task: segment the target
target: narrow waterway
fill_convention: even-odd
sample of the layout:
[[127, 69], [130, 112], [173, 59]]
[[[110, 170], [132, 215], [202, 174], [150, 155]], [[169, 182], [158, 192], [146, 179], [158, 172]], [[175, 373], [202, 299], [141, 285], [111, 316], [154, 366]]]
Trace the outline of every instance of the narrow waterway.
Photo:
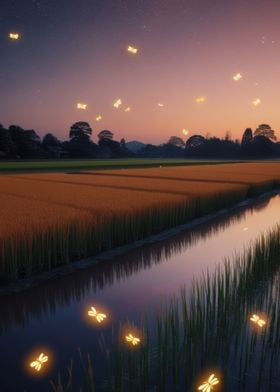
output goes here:
[[[159, 306], [177, 293], [182, 285], [189, 287], [194, 279], [207, 269], [211, 272], [218, 264], [240, 252], [251, 242], [280, 222], [280, 195], [255, 201], [250, 207], [245, 207], [190, 230], [181, 233], [167, 240], [147, 244], [111, 260], [106, 260], [90, 268], [76, 271], [71, 275], [47, 282], [26, 291], [7, 297], [0, 298], [0, 392], [34, 391], [50, 391], [51, 387], [48, 380], [56, 377], [59, 371], [64, 372], [71, 358], [78, 362], [78, 349], [85, 353], [91, 352], [98, 370], [100, 359], [99, 339], [101, 332], [110, 337], [112, 327], [128, 319], [137, 325], [140, 321], [142, 314], [152, 318]], [[24, 371], [24, 362], [27, 354], [37, 347], [46, 347], [54, 353], [53, 371], [44, 378], [34, 378]], [[107, 323], [102, 327], [96, 328], [86, 320], [85, 315], [90, 306], [96, 306], [106, 310], [108, 317]]]

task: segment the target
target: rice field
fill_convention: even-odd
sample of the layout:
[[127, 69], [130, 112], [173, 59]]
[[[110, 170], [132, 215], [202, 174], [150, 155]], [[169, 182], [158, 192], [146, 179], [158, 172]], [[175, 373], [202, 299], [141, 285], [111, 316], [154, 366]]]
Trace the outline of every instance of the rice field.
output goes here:
[[0, 176], [0, 281], [5, 284], [87, 257], [95, 255], [101, 251], [123, 245], [184, 223], [193, 218], [236, 204], [249, 196], [253, 196], [271, 190], [280, 184], [280, 163], [247, 163], [245, 164], [228, 164], [149, 169], [112, 170], [66, 174], [62, 173], [9, 175]]

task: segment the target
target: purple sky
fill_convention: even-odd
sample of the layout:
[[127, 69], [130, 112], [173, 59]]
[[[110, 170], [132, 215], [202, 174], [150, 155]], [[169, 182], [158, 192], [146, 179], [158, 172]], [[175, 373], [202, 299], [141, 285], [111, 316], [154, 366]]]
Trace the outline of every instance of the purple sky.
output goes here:
[[[93, 129], [93, 141], [100, 130], [109, 129], [113, 131], [117, 140], [123, 137], [127, 140], [134, 139], [157, 143], [164, 142], [172, 135], [184, 136], [181, 131], [186, 128], [190, 135], [197, 133], [224, 136], [229, 129], [233, 139], [240, 138], [246, 127], [256, 128], [259, 123], [270, 123], [279, 138], [280, 120], [279, 112], [280, 94], [280, 29], [279, 25], [280, 7], [279, 0], [120, 0], [2, 0], [0, 6], [0, 122], [6, 126], [15, 124], [34, 129], [41, 135], [51, 131], [62, 139], [67, 138], [71, 124], [78, 120], [89, 121]], [[9, 32], [20, 32], [20, 38], [17, 42], [9, 39]], [[136, 46], [139, 50], [135, 56], [126, 51], [128, 45]], [[112, 104], [118, 97], [124, 102], [117, 110]], [[77, 102], [87, 103], [87, 110], [77, 110]], [[206, 97], [205, 103], [196, 103], [196, 97]], [[235, 82], [232, 77], [239, 72], [243, 77]], [[262, 100], [258, 106], [252, 104], [257, 99]], [[96, 122], [96, 116], [101, 115], [103, 120]], [[131, 112], [123, 111], [129, 105]]]

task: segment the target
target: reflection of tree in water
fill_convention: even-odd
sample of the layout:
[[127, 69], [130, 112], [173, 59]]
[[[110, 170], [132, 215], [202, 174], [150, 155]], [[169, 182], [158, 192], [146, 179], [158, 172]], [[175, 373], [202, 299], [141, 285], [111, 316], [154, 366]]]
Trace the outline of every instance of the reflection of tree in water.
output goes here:
[[158, 242], [148, 243], [138, 248], [133, 249], [126, 254], [115, 257], [111, 260], [105, 260], [94, 266], [86, 269], [77, 270], [70, 275], [46, 282], [40, 283], [39, 286], [9, 297], [0, 298], [0, 307], [1, 311], [0, 326], [0, 333], [9, 328], [14, 324], [23, 326], [30, 320], [35, 317], [39, 319], [47, 314], [56, 314], [57, 308], [68, 306], [74, 302], [80, 302], [91, 292], [95, 292], [113, 284], [154, 265], [165, 261], [171, 258], [175, 253], [179, 253], [194, 245], [199, 241], [210, 237], [217, 232], [225, 229], [234, 223], [242, 220], [245, 214], [249, 211], [253, 212], [265, 208], [271, 199], [266, 199], [258, 203], [256, 202], [249, 207], [245, 207], [229, 214], [215, 218], [215, 220], [175, 235]]

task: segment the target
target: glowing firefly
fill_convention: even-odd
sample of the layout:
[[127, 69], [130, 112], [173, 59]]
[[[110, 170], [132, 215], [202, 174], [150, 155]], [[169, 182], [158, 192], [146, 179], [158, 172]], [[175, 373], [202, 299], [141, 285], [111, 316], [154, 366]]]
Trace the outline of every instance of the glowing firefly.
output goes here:
[[132, 108], [128, 107], [123, 111], [128, 112], [132, 111], [131, 110], [131, 109]]
[[195, 103], [204, 103], [206, 100], [206, 98], [201, 96], [202, 97], [197, 97], [195, 101], [197, 102]]
[[137, 54], [138, 50], [138, 48], [132, 46], [128, 46], [127, 51], [133, 54]]
[[158, 105], [157, 103], [158, 107], [164, 107], [164, 104], [162, 103], [158, 103]]
[[248, 227], [244, 227], [243, 230], [244, 231], [248, 231]]
[[189, 133], [190, 132], [186, 129], [183, 129], [182, 132], [186, 137]]
[[41, 369], [44, 363], [48, 362], [48, 356], [44, 355], [44, 353], [41, 353], [40, 356], [35, 359], [36, 360], [30, 363], [30, 367], [34, 368], [35, 370], [39, 372]]
[[261, 328], [267, 323], [257, 315], [255, 314], [249, 319], [256, 324]]
[[242, 75], [239, 73], [237, 73], [237, 74], [233, 76], [233, 79], [236, 81], [240, 81], [238, 80], [242, 79]]
[[117, 99], [114, 103], [113, 106], [116, 108], [120, 108], [118, 107], [122, 105], [122, 100], [121, 99]]
[[87, 108], [87, 104], [83, 103], [79, 103], [81, 102], [77, 103], [77, 109], [84, 110], [88, 109]]
[[96, 118], [96, 121], [100, 121], [102, 118], [101, 114], [100, 116], [99, 114]]
[[256, 98], [253, 102], [253, 105], [256, 106], [260, 105], [261, 101], [258, 97], [257, 100]]
[[107, 317], [106, 314], [102, 313], [99, 313], [96, 309], [95, 307], [91, 307], [91, 310], [88, 311], [88, 315], [91, 317], [95, 318], [98, 323], [99, 323], [103, 322], [106, 317]]
[[203, 382], [203, 384], [198, 387], [198, 391], [199, 390], [203, 392], [211, 392], [214, 388], [219, 382], [218, 378], [214, 376], [216, 375], [214, 374], [212, 374], [208, 379], [208, 380]]
[[130, 334], [126, 336], [126, 341], [134, 346], [138, 345], [140, 342], [140, 338], [138, 338], [134, 336], [131, 334]]
[[9, 38], [12, 40], [18, 40], [20, 37], [19, 33], [16, 33], [13, 32], [9, 33]]

